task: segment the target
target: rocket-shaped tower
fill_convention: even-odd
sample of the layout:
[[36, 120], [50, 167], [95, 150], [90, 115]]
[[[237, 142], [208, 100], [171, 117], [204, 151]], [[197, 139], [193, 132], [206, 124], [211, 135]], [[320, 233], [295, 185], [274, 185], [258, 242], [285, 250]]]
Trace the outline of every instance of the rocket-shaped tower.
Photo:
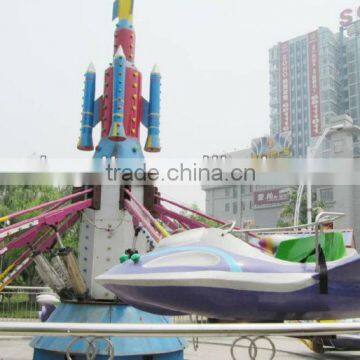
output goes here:
[[82, 121], [80, 137], [77, 149], [84, 151], [93, 151], [93, 129], [101, 122], [101, 141], [95, 149], [94, 158], [132, 158], [143, 159], [143, 154], [140, 142], [140, 122], [148, 129], [148, 135], [145, 145], [145, 152], [160, 152], [159, 130], [160, 121], [160, 88], [161, 77], [158, 67], [155, 66], [150, 79], [150, 97], [148, 102], [142, 95], [142, 75], [135, 65], [135, 33], [133, 25], [133, 10], [134, 0], [116, 0], [114, 4], [113, 19], [118, 19], [114, 40], [114, 52], [112, 65], [105, 72], [105, 81], [103, 94], [95, 100], [95, 91], [96, 75], [94, 65], [90, 65], [85, 75], [85, 82]]
[[[76, 276], [72, 276], [81, 286], [79, 299], [69, 302], [63, 301], [52, 314], [47, 322], [65, 322], [119, 324], [169, 324], [169, 319], [136, 309], [118, 300], [114, 294], [96, 282], [95, 278], [119, 264], [119, 258], [133, 250], [142, 255], [152, 248], [152, 236], [156, 239], [161, 231], [163, 236], [168, 236], [167, 232], [156, 219], [147, 220], [152, 217], [145, 204], [154, 203], [155, 187], [126, 182], [126, 186], [121, 183], [109, 184], [104, 180], [102, 185], [91, 189], [92, 199], [84, 199], [78, 203], [88, 202], [82, 213], [80, 227], [78, 264], [72, 264], [72, 269], [78, 269]], [[146, 151], [159, 152], [160, 84], [161, 76], [156, 66], [152, 72], [150, 82], [150, 96], [148, 101], [142, 97], [142, 76], [135, 66], [135, 33], [133, 27], [133, 0], [116, 0], [114, 7], [114, 19], [118, 19], [115, 35], [113, 58], [112, 64], [105, 72], [105, 81], [103, 94], [96, 99], [96, 74], [94, 66], [90, 65], [85, 75], [85, 83], [81, 131], [78, 149], [84, 151], [95, 151], [94, 159], [116, 159], [123, 169], [137, 169], [144, 164], [143, 150], [140, 144], [140, 123], [149, 129], [145, 147]], [[107, 358], [124, 359], [182, 360], [184, 344], [181, 339], [122, 338], [110, 337], [93, 339], [72, 337], [62, 338], [52, 338], [43, 336], [33, 340], [34, 352], [34, 360], [52, 359], [57, 360], [63, 359], [71, 352], [76, 353], [76, 358], [85, 359], [91, 353], [94, 359], [103, 359]], [[101, 140], [94, 150], [93, 137], [93, 129], [101, 123]]]

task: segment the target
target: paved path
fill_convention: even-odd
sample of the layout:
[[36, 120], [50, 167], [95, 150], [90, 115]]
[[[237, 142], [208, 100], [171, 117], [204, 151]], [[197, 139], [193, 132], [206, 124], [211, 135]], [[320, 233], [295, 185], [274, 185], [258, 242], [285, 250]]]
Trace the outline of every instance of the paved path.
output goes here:
[[[286, 338], [272, 338], [275, 344], [277, 349], [275, 360], [302, 359], [327, 359], [331, 360], [356, 359], [360, 359], [360, 352], [356, 353], [330, 353], [323, 355], [318, 355], [314, 354], [304, 345], [300, 341]], [[190, 341], [185, 354], [185, 360], [232, 360], [230, 353], [230, 345], [233, 339], [203, 339], [198, 351], [194, 351]], [[29, 339], [24, 338], [18, 339], [0, 338], [0, 360], [32, 360], [32, 350], [29, 345]], [[235, 354], [238, 360], [245, 360], [249, 359], [248, 353], [247, 349], [241, 347], [236, 349]], [[266, 360], [270, 359], [270, 350], [263, 350], [259, 349], [258, 360]], [[260, 342], [258, 347], [269, 349], [269, 344]], [[213, 342], [219, 343], [223, 345], [214, 345]]]

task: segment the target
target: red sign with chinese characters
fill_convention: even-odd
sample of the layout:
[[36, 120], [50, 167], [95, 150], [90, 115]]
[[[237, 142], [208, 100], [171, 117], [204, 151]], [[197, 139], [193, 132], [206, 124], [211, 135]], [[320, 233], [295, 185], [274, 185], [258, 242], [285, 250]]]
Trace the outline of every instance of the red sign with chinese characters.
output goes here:
[[308, 35], [309, 59], [309, 81], [310, 103], [310, 117], [311, 137], [316, 137], [321, 135], [321, 114], [320, 91], [320, 73], [319, 54], [319, 50], [318, 31], [314, 31]]
[[286, 132], [290, 131], [291, 125], [291, 90], [290, 67], [290, 52], [289, 43], [285, 42], [280, 44], [280, 68], [281, 76], [280, 74], [281, 82], [281, 97], [280, 101], [281, 107], [281, 132]]
[[254, 192], [254, 205], [257, 206], [272, 205], [289, 201], [290, 197], [289, 191], [285, 189], [286, 190], [280, 189], [275, 189], [271, 190]]

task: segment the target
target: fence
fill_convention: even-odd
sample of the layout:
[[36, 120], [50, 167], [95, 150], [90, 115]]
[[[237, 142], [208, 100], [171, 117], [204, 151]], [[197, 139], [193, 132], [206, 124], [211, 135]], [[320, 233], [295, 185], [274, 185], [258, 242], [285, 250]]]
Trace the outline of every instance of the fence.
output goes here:
[[[36, 297], [41, 294], [49, 293], [53, 293], [51, 289], [47, 287], [33, 287], [7, 286], [0, 294], [0, 320], [29, 320], [34, 321], [39, 319], [39, 315], [40, 307], [36, 300]], [[203, 324], [208, 322], [206, 318], [198, 316], [178, 316], [174, 318], [174, 323], [187, 324], [191, 323], [196, 324]]]
[[33, 321], [38, 320], [40, 307], [36, 300], [37, 295], [47, 293], [51, 293], [51, 289], [44, 287], [25, 287], [9, 286], [4, 289], [0, 294], [0, 320], [29, 320]]

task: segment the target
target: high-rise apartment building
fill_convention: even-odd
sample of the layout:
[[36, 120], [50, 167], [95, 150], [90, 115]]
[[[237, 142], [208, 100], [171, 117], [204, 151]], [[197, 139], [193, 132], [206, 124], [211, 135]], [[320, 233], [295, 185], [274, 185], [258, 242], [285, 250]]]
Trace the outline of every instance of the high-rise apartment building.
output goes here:
[[335, 34], [327, 28], [321, 27], [315, 31], [278, 44], [269, 51], [270, 69], [270, 129], [272, 135], [290, 133], [292, 141], [292, 154], [296, 157], [302, 157], [306, 155], [308, 146], [329, 126], [331, 120], [335, 115], [348, 114], [353, 118], [355, 124], [360, 124], [360, 21], [358, 20], [340, 28], [340, 32]]
[[342, 45], [344, 50], [345, 60], [343, 64], [344, 68], [343, 79], [344, 86], [343, 91], [343, 101], [348, 109], [348, 113], [353, 119], [355, 124], [360, 125], [360, 20], [347, 27], [347, 37], [343, 36]]
[[314, 138], [320, 136], [324, 128], [328, 125], [331, 118], [340, 113], [339, 102], [340, 95], [339, 36], [332, 33], [329, 29], [321, 27], [317, 30], [308, 34], [278, 44], [270, 50], [270, 104], [271, 134], [275, 135], [279, 133], [291, 133], [293, 156], [305, 156], [309, 146]]

